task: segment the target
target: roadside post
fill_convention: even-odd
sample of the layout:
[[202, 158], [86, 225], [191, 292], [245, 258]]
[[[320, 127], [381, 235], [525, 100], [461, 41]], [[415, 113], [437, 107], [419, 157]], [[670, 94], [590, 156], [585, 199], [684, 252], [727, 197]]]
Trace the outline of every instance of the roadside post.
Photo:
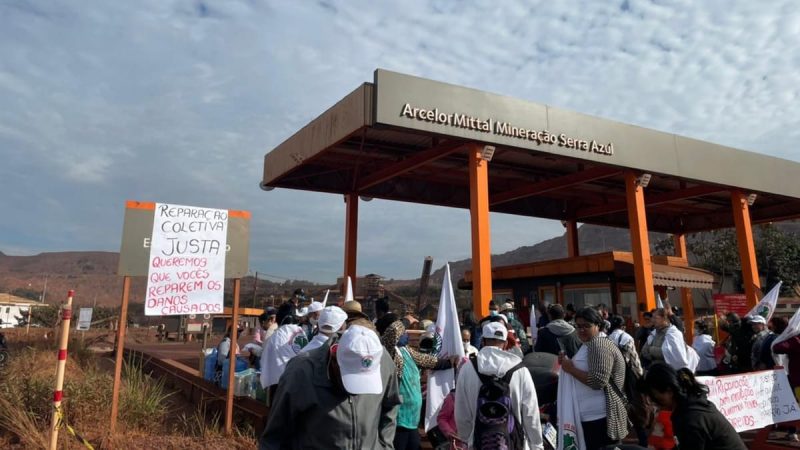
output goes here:
[[63, 395], [63, 385], [66, 363], [68, 342], [72, 312], [72, 303], [74, 294], [74, 290], [68, 290], [67, 299], [61, 310], [61, 331], [60, 335], [56, 379], [53, 400], [53, 408], [51, 424], [50, 443], [49, 450], [57, 450], [58, 433], [61, 411], [61, 406]]

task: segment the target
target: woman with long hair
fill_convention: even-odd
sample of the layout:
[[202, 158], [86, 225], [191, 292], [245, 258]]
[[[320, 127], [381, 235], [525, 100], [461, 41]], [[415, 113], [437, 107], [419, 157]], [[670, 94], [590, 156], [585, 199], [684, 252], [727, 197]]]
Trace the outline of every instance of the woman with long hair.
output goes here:
[[708, 387], [697, 381], [691, 371], [685, 368], [676, 370], [664, 363], [655, 363], [648, 370], [639, 388], [652, 398], [662, 409], [671, 411], [672, 428], [680, 450], [743, 450], [747, 448], [733, 427], [708, 398]]

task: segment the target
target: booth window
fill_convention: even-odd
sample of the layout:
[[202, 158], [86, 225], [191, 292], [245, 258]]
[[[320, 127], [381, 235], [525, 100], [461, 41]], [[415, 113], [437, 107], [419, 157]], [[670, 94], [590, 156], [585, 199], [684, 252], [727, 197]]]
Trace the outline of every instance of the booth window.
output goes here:
[[611, 307], [611, 292], [607, 285], [602, 287], [564, 287], [563, 291], [564, 299], [564, 305], [572, 304], [575, 307], [576, 311], [587, 306], [595, 306], [601, 303]]

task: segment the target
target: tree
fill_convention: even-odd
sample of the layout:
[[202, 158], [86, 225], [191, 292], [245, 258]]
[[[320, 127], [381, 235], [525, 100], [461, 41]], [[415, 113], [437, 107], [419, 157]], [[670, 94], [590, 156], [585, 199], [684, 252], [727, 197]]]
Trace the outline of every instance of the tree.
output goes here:
[[720, 275], [720, 282], [719, 287], [720, 293], [727, 277], [741, 278], [741, 269], [735, 232], [731, 229], [724, 229], [691, 235], [687, 241], [687, 250], [693, 258], [693, 264], [699, 267]]
[[[41, 306], [31, 307], [30, 318], [31, 325], [52, 328], [58, 323], [60, 316], [60, 305], [45, 305]], [[26, 326], [28, 322], [28, 311], [21, 311], [22, 315], [15, 317], [18, 322], [17, 326]]]
[[784, 281], [781, 294], [790, 296], [795, 294], [794, 288], [800, 281], [800, 241], [795, 233], [787, 233], [772, 224], [765, 224], [758, 228], [756, 252], [757, 263], [760, 275], [766, 278], [766, 285], [771, 286], [780, 281]]

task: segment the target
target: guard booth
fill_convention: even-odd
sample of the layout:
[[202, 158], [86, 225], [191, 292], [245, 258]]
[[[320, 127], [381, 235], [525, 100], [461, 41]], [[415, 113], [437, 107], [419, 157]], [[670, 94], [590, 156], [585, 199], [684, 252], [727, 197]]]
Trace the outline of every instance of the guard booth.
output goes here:
[[[500, 301], [507, 297], [515, 299], [521, 318], [526, 321], [528, 315], [522, 315], [533, 305], [558, 303], [566, 306], [571, 304], [577, 310], [585, 306], [608, 305], [610, 310], [633, 321], [643, 312], [650, 310], [637, 296], [633, 256], [631, 252], [614, 251], [603, 253], [506, 266], [495, 267], [492, 271], [493, 296]], [[712, 290], [714, 275], [706, 270], [690, 267], [686, 259], [658, 255], [651, 257], [654, 288], [665, 299], [669, 290], [699, 289]], [[459, 289], [472, 289], [472, 271], [466, 271], [463, 280], [459, 280]], [[689, 295], [686, 304], [681, 305], [686, 313], [694, 308]]]
[[[484, 317], [494, 293], [491, 261], [490, 212], [559, 220], [566, 226], [569, 258], [582, 257], [578, 244], [578, 223], [628, 228], [632, 255], [625, 261], [612, 260], [615, 268], [601, 272], [586, 270], [561, 276], [607, 277], [609, 297], [616, 296], [615, 306], [640, 310], [655, 308], [661, 262], [651, 258], [648, 231], [673, 234], [675, 258], [686, 259], [686, 234], [724, 228], [735, 228], [747, 304], [756, 305], [760, 286], [751, 225], [800, 218], [800, 184], [786, 181], [800, 179], [800, 164], [674, 134], [595, 117], [521, 99], [379, 69], [371, 82], [363, 83], [266, 154], [260, 186], [266, 192], [279, 187], [343, 195], [346, 204], [344, 237], [343, 276], [356, 277], [359, 201], [378, 199], [469, 209], [472, 258], [473, 313]], [[518, 287], [523, 294], [583, 301], [605, 293], [559, 287], [554, 283]], [[681, 304], [690, 305], [691, 289], [681, 286]], [[502, 276], [495, 281], [515, 286], [516, 280]], [[690, 273], [669, 262], [670, 273]], [[635, 301], [627, 287], [636, 288]], [[565, 260], [555, 265], [570, 266]]]

